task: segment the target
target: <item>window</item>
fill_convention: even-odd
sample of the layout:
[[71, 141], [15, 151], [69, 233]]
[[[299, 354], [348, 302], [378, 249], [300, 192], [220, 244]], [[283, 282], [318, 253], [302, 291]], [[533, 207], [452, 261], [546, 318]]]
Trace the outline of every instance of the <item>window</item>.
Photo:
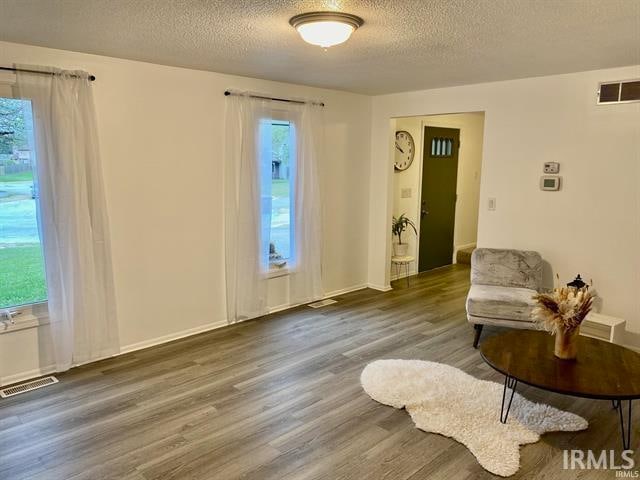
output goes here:
[[36, 201], [38, 190], [34, 167], [35, 157], [33, 149], [33, 127], [31, 105], [30, 101], [0, 97], [0, 309], [8, 309], [14, 307], [44, 302], [47, 296], [42, 249], [38, 227]]
[[260, 134], [261, 196], [261, 230], [263, 267], [268, 270], [280, 269], [293, 264], [294, 241], [293, 228], [293, 182], [295, 167], [295, 128], [291, 122], [268, 119], [261, 122]]

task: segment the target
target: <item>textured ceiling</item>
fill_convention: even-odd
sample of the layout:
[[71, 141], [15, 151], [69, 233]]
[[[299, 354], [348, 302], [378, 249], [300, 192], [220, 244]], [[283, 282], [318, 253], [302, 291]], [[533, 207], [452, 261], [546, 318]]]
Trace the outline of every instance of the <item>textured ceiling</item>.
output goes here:
[[[640, 63], [640, 0], [333, 0], [324, 1], [266, 0], [245, 1], [197, 0], [0, 0], [0, 40], [37, 45], [143, 61], [372, 94], [386, 93], [620, 66]], [[361, 16], [366, 22], [347, 43], [325, 50], [304, 43], [287, 22], [292, 15], [312, 10], [340, 10]]]

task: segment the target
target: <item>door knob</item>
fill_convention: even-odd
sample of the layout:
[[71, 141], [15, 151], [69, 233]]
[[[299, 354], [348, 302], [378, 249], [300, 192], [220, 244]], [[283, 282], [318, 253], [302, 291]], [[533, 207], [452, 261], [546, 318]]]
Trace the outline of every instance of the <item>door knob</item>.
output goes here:
[[421, 216], [424, 216], [429, 214], [430, 213], [426, 210], [421, 210]]

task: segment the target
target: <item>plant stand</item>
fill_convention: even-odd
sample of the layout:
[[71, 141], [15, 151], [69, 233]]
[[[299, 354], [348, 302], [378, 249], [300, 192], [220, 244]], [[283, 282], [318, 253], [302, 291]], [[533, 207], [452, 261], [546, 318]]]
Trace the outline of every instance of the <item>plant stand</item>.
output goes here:
[[410, 286], [409, 274], [410, 268], [410, 264], [415, 261], [415, 257], [406, 255], [404, 256], [393, 256], [391, 259], [392, 264], [395, 266], [396, 274], [396, 279], [400, 279], [400, 273], [403, 267], [405, 267], [405, 275], [407, 282], [407, 286]]

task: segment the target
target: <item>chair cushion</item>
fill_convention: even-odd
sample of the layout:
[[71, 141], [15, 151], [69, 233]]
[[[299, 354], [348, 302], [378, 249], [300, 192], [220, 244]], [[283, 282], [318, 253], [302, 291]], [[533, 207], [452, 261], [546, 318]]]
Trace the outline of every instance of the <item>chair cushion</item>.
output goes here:
[[515, 287], [539, 290], [542, 280], [543, 262], [539, 253], [531, 251], [526, 251], [503, 249], [478, 248], [473, 251], [471, 264], [472, 268], [471, 275], [471, 284], [477, 284]]
[[472, 285], [468, 294], [466, 304], [467, 313], [472, 316], [528, 322], [532, 322], [531, 313], [536, 304], [532, 297], [538, 293], [534, 290], [525, 288], [519, 288], [485, 285]]

